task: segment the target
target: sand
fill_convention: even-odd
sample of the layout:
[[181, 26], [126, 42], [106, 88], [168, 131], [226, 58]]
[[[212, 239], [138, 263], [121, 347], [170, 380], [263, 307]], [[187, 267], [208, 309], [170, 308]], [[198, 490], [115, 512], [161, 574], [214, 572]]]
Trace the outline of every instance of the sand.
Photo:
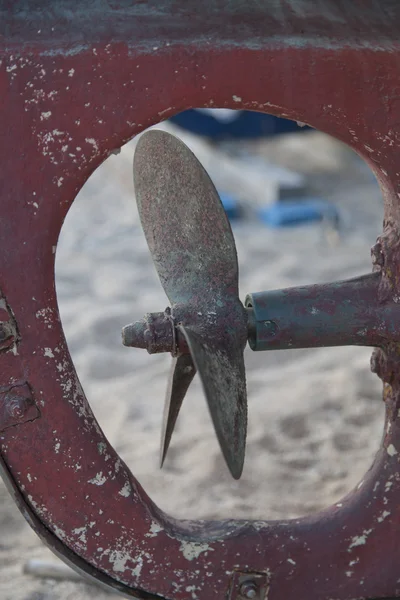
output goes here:
[[[175, 517], [213, 518], [236, 517], [279, 519], [303, 515], [331, 504], [355, 486], [369, 467], [380, 442], [384, 413], [380, 382], [369, 370], [370, 349], [354, 347], [257, 353], [246, 350], [249, 409], [248, 439], [244, 474], [238, 483], [230, 477], [219, 450], [199, 381], [195, 379], [183, 407], [164, 468], [160, 471], [158, 465], [161, 420], [170, 356], [150, 356], [144, 351], [122, 347], [120, 335], [121, 327], [148, 312], [163, 310], [168, 304], [152, 264], [137, 215], [132, 180], [133, 139], [117, 156], [111, 156], [92, 176], [78, 196], [66, 220], [57, 252], [57, 289], [62, 320], [75, 366], [94, 412], [109, 439], [155, 502]], [[233, 226], [239, 258], [241, 299], [248, 292], [347, 278], [371, 271], [370, 248], [381, 229], [383, 210], [380, 191], [370, 171], [350, 150], [319, 132], [309, 132], [276, 140], [241, 144], [240, 149], [229, 143], [218, 149], [200, 144], [218, 173], [218, 159], [227, 162], [244, 160], [237, 191], [244, 208], [244, 218]], [[1, 483], [0, 488], [0, 600], [73, 600], [114, 598], [85, 583], [36, 579], [21, 572], [28, 557], [52, 558], [49, 552], [25, 523]], [[274, 191], [261, 175], [257, 190], [245, 153], [292, 168], [305, 176], [310, 192], [337, 204], [343, 218], [340, 236], [320, 224], [273, 231], [256, 219], [255, 207], [272, 199]], [[232, 191], [232, 179], [226, 177], [226, 191]], [[199, 143], [175, 129], [188, 143]], [[224, 184], [222, 175], [218, 181], [219, 190]]]

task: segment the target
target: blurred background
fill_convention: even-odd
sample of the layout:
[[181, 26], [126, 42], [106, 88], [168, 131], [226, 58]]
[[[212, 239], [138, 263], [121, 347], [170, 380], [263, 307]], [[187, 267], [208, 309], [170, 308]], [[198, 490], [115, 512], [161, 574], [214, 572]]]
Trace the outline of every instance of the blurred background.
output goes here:
[[[359, 482], [370, 465], [380, 442], [384, 414], [380, 382], [369, 370], [370, 349], [351, 347], [254, 353], [246, 349], [249, 420], [245, 468], [240, 482], [231, 479], [220, 452], [198, 378], [194, 381], [184, 403], [163, 470], [159, 470], [159, 449], [164, 398], [171, 358], [121, 346], [120, 328], [149, 312], [162, 310], [169, 304], [154, 270], [137, 214], [132, 177], [132, 163], [136, 137], [117, 154], [109, 157], [88, 180], [71, 207], [62, 231], [56, 256], [56, 282], [61, 317], [74, 364], [93, 410], [107, 436], [150, 496], [162, 509], [178, 518], [294, 518], [334, 503]], [[383, 212], [382, 198], [374, 176], [362, 160], [343, 144], [302, 124], [247, 111], [190, 110], [158, 126], [180, 137], [195, 153], [213, 179], [232, 224], [239, 258], [241, 300], [250, 292], [343, 279], [371, 271], [370, 248], [381, 231]], [[22, 575], [23, 566], [30, 557], [54, 561], [16, 510], [1, 483], [0, 521], [4, 538], [0, 546], [0, 599], [53, 600], [103, 598], [103, 594], [88, 584]]]

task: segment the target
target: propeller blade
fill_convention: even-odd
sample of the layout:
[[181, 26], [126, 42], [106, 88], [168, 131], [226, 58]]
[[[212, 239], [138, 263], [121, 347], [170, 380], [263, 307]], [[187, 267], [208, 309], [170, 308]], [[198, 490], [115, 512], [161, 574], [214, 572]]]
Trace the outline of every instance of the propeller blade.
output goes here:
[[[143, 134], [137, 143], [133, 168], [136, 198], [142, 226], [158, 275], [171, 304], [173, 323], [184, 336], [191, 355], [183, 354], [176, 359], [170, 381], [165, 407], [161, 448], [161, 466], [165, 458], [179, 411], [188, 388], [197, 369], [200, 375], [218, 440], [228, 466], [234, 478], [240, 478], [243, 468], [247, 427], [247, 399], [243, 352], [247, 339], [247, 314], [238, 297], [238, 264], [235, 243], [229, 221], [214, 185], [196, 157], [182, 141], [167, 132], [153, 129]], [[136, 325], [133, 331], [135, 344], [141, 347], [146, 340], [142, 341], [142, 328]], [[161, 331], [154, 331], [155, 337], [163, 335]]]
[[193, 361], [200, 376], [218, 440], [229, 470], [235, 479], [239, 479], [242, 473], [244, 461], [247, 427], [247, 401], [245, 369], [242, 345], [235, 339], [231, 339], [231, 344], [227, 344], [221, 347], [221, 342], [214, 338], [206, 338], [205, 342], [202, 337], [193, 327], [178, 325], [184, 335], [190, 350]]
[[190, 384], [197, 372], [190, 354], [185, 354], [173, 359], [169, 382], [165, 401], [160, 453], [160, 467], [162, 467], [166, 456], [176, 422], [182, 403]]
[[238, 295], [238, 267], [235, 243], [229, 221], [214, 185], [196, 157], [182, 141], [168, 133], [160, 130], [150, 130], [141, 136], [136, 147], [133, 170], [135, 191], [141, 222], [152, 257], [162, 285], [171, 303], [186, 304], [204, 296], [205, 290], [216, 291], [222, 298], [226, 295]]

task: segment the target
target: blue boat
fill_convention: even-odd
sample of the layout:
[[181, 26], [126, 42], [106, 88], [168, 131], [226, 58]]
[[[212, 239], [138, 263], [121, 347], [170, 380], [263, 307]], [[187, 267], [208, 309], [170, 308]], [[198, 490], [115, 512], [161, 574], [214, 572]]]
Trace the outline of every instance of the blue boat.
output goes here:
[[[170, 118], [171, 122], [195, 134], [216, 140], [233, 139], [250, 139], [277, 136], [282, 134], [303, 131], [311, 128], [307, 126], [300, 126], [294, 121], [277, 117], [264, 113], [244, 110], [230, 111], [223, 109], [189, 109]], [[217, 114], [220, 110], [222, 118]], [[227, 117], [228, 111], [231, 117]]]

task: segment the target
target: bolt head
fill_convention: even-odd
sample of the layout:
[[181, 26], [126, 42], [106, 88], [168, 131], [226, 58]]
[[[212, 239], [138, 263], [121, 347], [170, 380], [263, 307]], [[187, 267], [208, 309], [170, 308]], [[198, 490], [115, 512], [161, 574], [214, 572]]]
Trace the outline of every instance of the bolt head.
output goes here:
[[253, 600], [257, 598], [258, 596], [258, 586], [252, 581], [246, 581], [241, 585], [240, 589], [240, 593], [241, 597], [247, 600]]
[[8, 407], [8, 411], [10, 415], [13, 419], [19, 419], [23, 417], [26, 411], [27, 405], [27, 401], [22, 398], [17, 397], [13, 398], [10, 398]]

